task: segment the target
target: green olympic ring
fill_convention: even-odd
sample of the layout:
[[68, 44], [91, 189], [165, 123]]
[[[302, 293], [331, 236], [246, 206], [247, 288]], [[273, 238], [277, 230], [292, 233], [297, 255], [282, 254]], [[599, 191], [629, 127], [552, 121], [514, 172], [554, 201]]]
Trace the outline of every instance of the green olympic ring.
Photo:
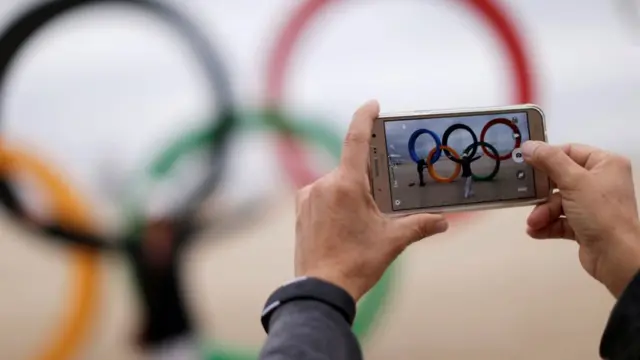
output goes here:
[[[138, 204], [145, 203], [139, 199], [144, 196], [142, 189], [148, 188], [147, 184], [151, 184], [170, 175], [179, 161], [191, 153], [205, 148], [220, 137], [215, 131], [210, 128], [191, 130], [180, 136], [151, 162], [142, 178], [135, 183], [133, 196], [128, 196], [125, 208], [125, 213], [133, 229], [140, 229], [144, 221], [144, 215]], [[340, 137], [323, 123], [310, 121], [302, 122], [290, 121], [279, 113], [263, 111], [242, 114], [239, 126], [240, 130], [284, 131], [324, 149], [337, 161], [340, 159], [342, 144]], [[363, 299], [358, 305], [358, 312], [352, 329], [359, 339], [364, 340], [372, 331], [380, 312], [388, 304], [397, 266], [397, 260], [385, 273], [380, 280]], [[204, 346], [203, 353], [203, 358], [207, 360], [257, 360], [259, 351], [255, 350], [246, 350], [215, 343], [211, 346]]]

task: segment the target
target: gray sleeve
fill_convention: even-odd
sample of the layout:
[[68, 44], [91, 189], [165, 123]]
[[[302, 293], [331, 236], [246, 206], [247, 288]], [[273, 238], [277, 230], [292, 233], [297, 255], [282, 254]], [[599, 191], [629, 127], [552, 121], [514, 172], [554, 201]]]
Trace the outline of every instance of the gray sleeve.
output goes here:
[[358, 341], [348, 323], [340, 313], [326, 304], [313, 300], [298, 300], [285, 304], [274, 313], [270, 321], [270, 329], [268, 337], [260, 355], [259, 360], [362, 360], [362, 353]]

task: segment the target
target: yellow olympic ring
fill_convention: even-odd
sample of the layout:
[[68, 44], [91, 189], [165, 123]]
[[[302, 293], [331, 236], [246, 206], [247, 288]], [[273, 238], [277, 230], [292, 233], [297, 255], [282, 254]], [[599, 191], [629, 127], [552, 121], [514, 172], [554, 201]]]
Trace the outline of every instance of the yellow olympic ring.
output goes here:
[[[454, 181], [460, 173], [461, 169], [461, 164], [455, 162], [455, 169], [450, 177], [443, 177], [438, 174], [435, 169], [431, 161], [434, 154], [437, 149], [434, 147], [429, 153], [426, 160], [427, 165], [427, 169], [430, 175], [436, 182], [443, 183], [450, 183]], [[449, 151], [455, 158], [459, 159], [460, 157], [458, 153], [451, 147], [444, 145], [446, 146], [440, 146], [440, 149]]]
[[[67, 306], [57, 327], [53, 329], [51, 339], [36, 353], [35, 360], [65, 360], [77, 355], [79, 348], [85, 340], [91, 326], [95, 323], [99, 294], [99, 265], [97, 252], [79, 248], [73, 248], [72, 253], [73, 274], [72, 287], [68, 292]], [[0, 174], [14, 173], [18, 171], [25, 171], [32, 175], [47, 191], [50, 195], [54, 215], [61, 226], [82, 230], [91, 231], [95, 226], [94, 222], [90, 217], [90, 212], [86, 203], [62, 180], [56, 172], [32, 155], [13, 148], [9, 149], [0, 142]]]

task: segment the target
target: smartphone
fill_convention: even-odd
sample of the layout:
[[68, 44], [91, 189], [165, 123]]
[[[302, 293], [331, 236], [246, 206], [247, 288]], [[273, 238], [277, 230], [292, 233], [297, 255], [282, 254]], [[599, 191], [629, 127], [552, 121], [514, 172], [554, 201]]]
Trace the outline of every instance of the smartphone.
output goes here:
[[539, 107], [532, 104], [501, 107], [434, 111], [417, 111], [405, 113], [381, 114], [375, 122], [371, 140], [370, 167], [371, 188], [376, 204], [383, 213], [401, 215], [424, 212], [451, 212], [489, 209], [536, 204], [546, 201], [553, 191], [549, 177], [525, 163], [520, 147], [527, 140], [547, 141], [544, 113]]

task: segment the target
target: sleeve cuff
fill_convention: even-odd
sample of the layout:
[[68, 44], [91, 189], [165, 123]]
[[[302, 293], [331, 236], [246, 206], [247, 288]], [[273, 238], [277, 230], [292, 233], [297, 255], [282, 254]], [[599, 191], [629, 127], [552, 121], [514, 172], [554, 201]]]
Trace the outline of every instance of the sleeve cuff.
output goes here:
[[604, 359], [637, 359], [640, 354], [640, 272], [638, 272], [619, 298], [611, 313], [600, 344], [600, 356]]

